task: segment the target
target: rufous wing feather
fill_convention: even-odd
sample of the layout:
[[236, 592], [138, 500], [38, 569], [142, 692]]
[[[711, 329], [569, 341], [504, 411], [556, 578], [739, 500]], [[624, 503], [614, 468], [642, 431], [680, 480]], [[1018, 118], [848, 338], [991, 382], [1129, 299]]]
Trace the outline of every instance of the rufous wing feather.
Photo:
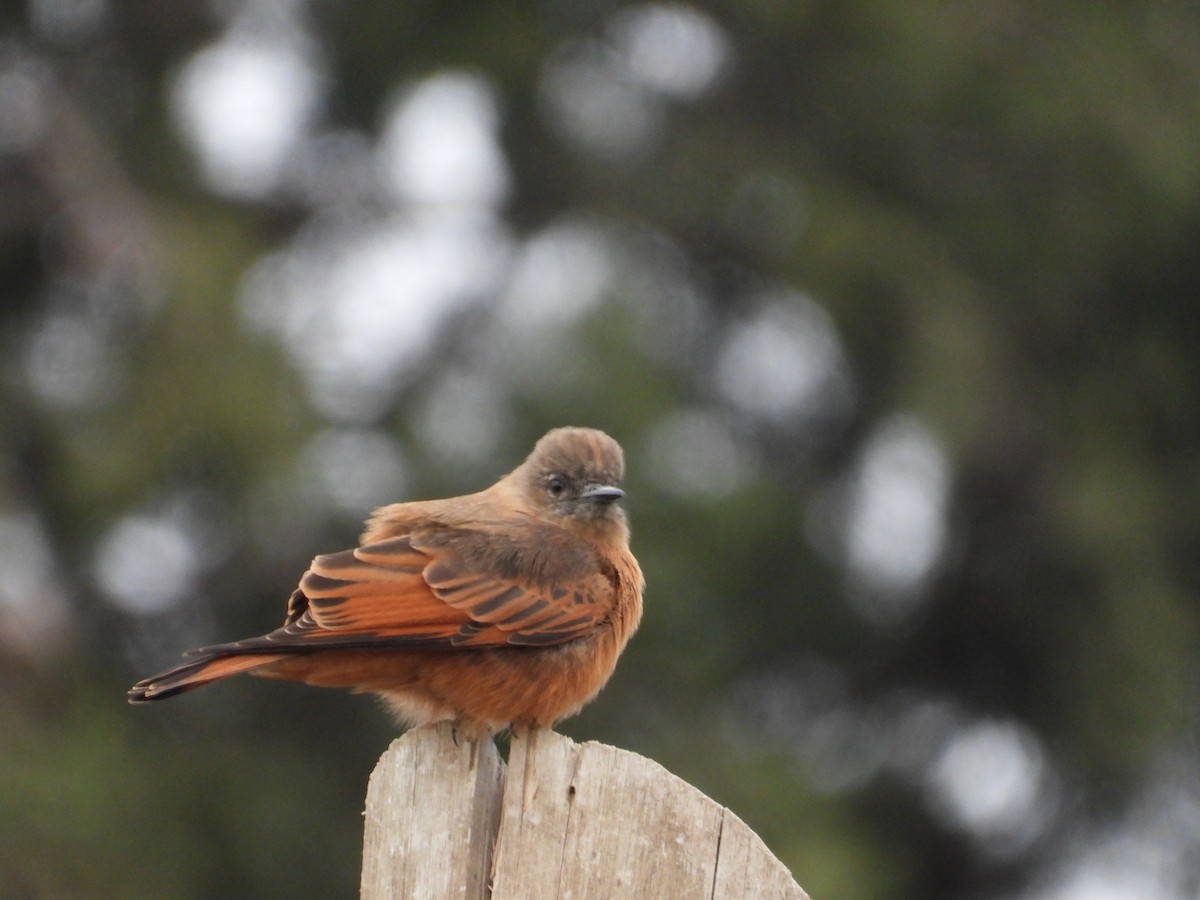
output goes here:
[[569, 546], [571, 538], [559, 529], [544, 529], [545, 535], [529, 535], [517, 545], [526, 551], [478, 553], [488, 539], [466, 529], [426, 528], [413, 534], [317, 558], [303, 578], [285, 627], [260, 640], [282, 644], [302, 641], [313, 646], [356, 647], [390, 645], [477, 647], [512, 645], [542, 646], [562, 643], [585, 635], [610, 613], [615, 595], [614, 581], [597, 570], [598, 562], [584, 557], [585, 549]]
[[415, 533], [316, 558], [290, 598], [284, 626], [259, 637], [193, 650], [198, 659], [139, 683], [129, 694], [136, 703], [170, 696], [230, 675], [251, 671], [288, 655], [324, 650], [377, 649], [392, 647], [467, 648], [555, 645], [585, 636], [611, 613], [616, 589], [613, 582], [562, 529], [546, 529], [544, 534], [525, 535], [515, 549], [478, 553], [486, 538], [469, 530], [428, 527]]

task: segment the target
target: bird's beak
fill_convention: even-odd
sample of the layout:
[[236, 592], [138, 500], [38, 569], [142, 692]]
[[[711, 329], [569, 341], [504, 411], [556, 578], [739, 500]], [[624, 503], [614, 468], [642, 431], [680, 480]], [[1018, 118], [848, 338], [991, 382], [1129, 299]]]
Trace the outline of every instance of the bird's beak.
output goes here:
[[604, 503], [612, 502], [620, 499], [625, 496], [625, 492], [620, 488], [609, 485], [595, 485], [589, 487], [582, 495], [582, 499], [588, 500], [592, 500]]

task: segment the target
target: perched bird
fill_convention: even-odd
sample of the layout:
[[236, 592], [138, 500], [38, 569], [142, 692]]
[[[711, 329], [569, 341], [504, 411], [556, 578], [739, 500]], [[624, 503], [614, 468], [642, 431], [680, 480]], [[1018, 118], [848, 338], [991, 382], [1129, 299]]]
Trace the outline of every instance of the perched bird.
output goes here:
[[624, 456], [618, 443], [600, 430], [561, 427], [544, 435], [521, 465], [485, 491], [455, 498], [393, 504], [374, 511], [356, 549], [316, 557], [290, 598], [284, 626], [265, 635], [190, 651], [191, 661], [137, 683], [128, 694], [132, 704], [163, 699], [239, 673], [377, 693], [408, 726], [448, 720], [477, 735], [512, 728], [547, 727], [578, 711], [602, 689], [642, 615], [643, 575], [629, 548], [629, 528], [621, 505]]

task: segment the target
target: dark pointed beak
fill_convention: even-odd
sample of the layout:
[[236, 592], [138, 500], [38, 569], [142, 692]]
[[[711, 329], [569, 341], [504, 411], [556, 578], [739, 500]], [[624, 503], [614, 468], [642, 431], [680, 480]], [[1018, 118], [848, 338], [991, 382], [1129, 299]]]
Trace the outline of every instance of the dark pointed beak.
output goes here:
[[609, 485], [590, 486], [582, 495], [583, 499], [606, 503], [612, 502], [620, 499], [625, 496], [625, 492], [620, 488]]

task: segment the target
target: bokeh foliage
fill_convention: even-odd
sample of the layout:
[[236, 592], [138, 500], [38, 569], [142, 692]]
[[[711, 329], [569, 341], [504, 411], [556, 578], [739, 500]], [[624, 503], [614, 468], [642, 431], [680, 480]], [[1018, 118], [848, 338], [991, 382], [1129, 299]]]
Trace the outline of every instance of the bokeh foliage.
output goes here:
[[[1185, 2], [1079, 5], [921, 0], [677, 5], [602, 3], [119, 3], [36, 0], [0, 10], [0, 336], [0, 554], [8, 574], [0, 605], [0, 897], [353, 896], [366, 776], [394, 731], [372, 701], [265, 682], [232, 683], [152, 709], [127, 709], [123, 689], [188, 647], [273, 628], [295, 580], [315, 553], [348, 546], [373, 503], [475, 490], [517, 463], [543, 429], [570, 422], [606, 428], [626, 446], [636, 550], [649, 579], [646, 621], [601, 700], [562, 730], [644, 752], [729, 806], [759, 832], [815, 898], [1070, 896], [1102, 849], [1132, 845], [1145, 897], [1195, 896], [1200, 845], [1197, 691], [1200, 662], [1200, 315], [1200, 12]], [[355, 373], [331, 369], [345, 334], [309, 325], [286, 303], [391, 224], [416, 229], [429, 210], [378, 185], [389, 111], [419, 85], [449, 74], [485, 90], [508, 185], [473, 209], [499, 262], [432, 320], [403, 292], [357, 308], [363, 329], [410, 314], [418, 340], [356, 408]], [[319, 98], [273, 184], [222, 190], [181, 128], [178, 87], [190, 60], [236, 32], [295, 47], [319, 74]], [[882, 532], [899, 559], [890, 582], [852, 552], [873, 489], [903, 508]], [[122, 603], [101, 571], [120, 534], [147, 556], [118, 557], [120, 571], [147, 573]], [[931, 508], [936, 549], [922, 568], [904, 508]], [[174, 552], [187, 579], [169, 590], [152, 579]], [[982, 813], [953, 792], [960, 772], [975, 773]], [[690, 67], [705, 51], [720, 64], [705, 80]], [[986, 797], [1022, 764], [989, 812]]]

